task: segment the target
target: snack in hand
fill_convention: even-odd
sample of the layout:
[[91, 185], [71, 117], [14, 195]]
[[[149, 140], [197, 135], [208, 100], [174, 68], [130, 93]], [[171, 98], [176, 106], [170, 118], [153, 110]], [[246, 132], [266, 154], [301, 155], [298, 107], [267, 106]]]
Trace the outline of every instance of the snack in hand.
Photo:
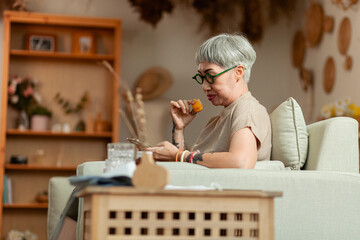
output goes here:
[[195, 114], [203, 110], [203, 106], [201, 102], [200, 103], [200, 99], [194, 99], [193, 101], [196, 103], [192, 104], [192, 109], [191, 113], [194, 114]]

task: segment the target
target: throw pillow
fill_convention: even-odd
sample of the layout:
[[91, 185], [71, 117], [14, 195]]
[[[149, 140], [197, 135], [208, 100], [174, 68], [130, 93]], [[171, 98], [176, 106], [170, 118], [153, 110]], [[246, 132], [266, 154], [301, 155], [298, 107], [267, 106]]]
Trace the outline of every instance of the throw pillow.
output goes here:
[[308, 147], [308, 136], [307, 129], [301, 108], [296, 101], [296, 100], [291, 97], [278, 106], [270, 115], [272, 130], [272, 150], [271, 159], [283, 161], [285, 167], [289, 167], [293, 170], [300, 170], [305, 163], [307, 157]]

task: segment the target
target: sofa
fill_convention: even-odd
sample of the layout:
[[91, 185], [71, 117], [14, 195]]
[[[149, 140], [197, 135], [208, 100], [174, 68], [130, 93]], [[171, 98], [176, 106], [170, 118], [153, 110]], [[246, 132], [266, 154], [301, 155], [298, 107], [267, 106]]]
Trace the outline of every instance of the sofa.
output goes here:
[[[282, 108], [280, 112], [274, 111], [271, 115], [272, 124], [285, 125], [284, 129], [280, 130], [273, 126], [273, 145], [272, 160], [257, 163], [254, 169], [210, 169], [196, 164], [167, 162], [156, 162], [169, 170], [170, 176], [170, 184], [176, 186], [187, 186], [200, 185], [210, 187], [214, 183], [222, 189], [277, 191], [283, 192], [282, 197], [275, 198], [274, 205], [274, 227], [275, 239], [282, 240], [299, 239], [327, 239], [360, 239], [360, 189], [358, 131], [358, 122], [352, 118], [344, 117], [333, 118], [311, 124], [305, 125], [301, 111], [299, 119], [294, 115], [297, 105], [296, 101], [291, 99], [286, 102], [285, 107], [292, 121], [291, 126], [279, 121], [287, 118]], [[63, 177], [55, 177], [50, 180], [49, 186], [48, 233], [49, 237], [59, 217], [73, 188], [70, 184], [68, 179]], [[76, 175], [101, 175], [104, 167], [104, 161], [87, 162], [78, 166]], [[82, 219], [78, 219], [78, 238], [81, 239], [81, 223]], [[292, 147], [294, 148], [290, 155], [285, 151]], [[301, 124], [306, 126], [301, 131]], [[294, 158], [289, 162], [289, 158]]]

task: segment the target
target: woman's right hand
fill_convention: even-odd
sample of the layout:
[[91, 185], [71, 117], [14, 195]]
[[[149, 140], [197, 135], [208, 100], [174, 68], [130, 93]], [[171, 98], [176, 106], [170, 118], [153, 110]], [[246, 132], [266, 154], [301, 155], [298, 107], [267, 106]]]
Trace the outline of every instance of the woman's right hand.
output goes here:
[[170, 104], [170, 113], [174, 123], [175, 123], [176, 127], [176, 129], [181, 130], [185, 128], [195, 117], [196, 116], [190, 113], [191, 107], [189, 106], [195, 102], [192, 100], [179, 100], [177, 101], [171, 101]]

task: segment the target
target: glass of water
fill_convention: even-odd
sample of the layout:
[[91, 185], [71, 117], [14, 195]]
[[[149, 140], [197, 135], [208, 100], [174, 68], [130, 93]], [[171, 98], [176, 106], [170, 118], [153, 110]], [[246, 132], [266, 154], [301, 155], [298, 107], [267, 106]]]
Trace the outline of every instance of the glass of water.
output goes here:
[[135, 165], [136, 147], [134, 144], [128, 143], [119, 142], [117, 143], [109, 143], [107, 146], [107, 158], [105, 161], [105, 165], [104, 172], [106, 173], [118, 170], [118, 169], [125, 168], [129, 165]]

